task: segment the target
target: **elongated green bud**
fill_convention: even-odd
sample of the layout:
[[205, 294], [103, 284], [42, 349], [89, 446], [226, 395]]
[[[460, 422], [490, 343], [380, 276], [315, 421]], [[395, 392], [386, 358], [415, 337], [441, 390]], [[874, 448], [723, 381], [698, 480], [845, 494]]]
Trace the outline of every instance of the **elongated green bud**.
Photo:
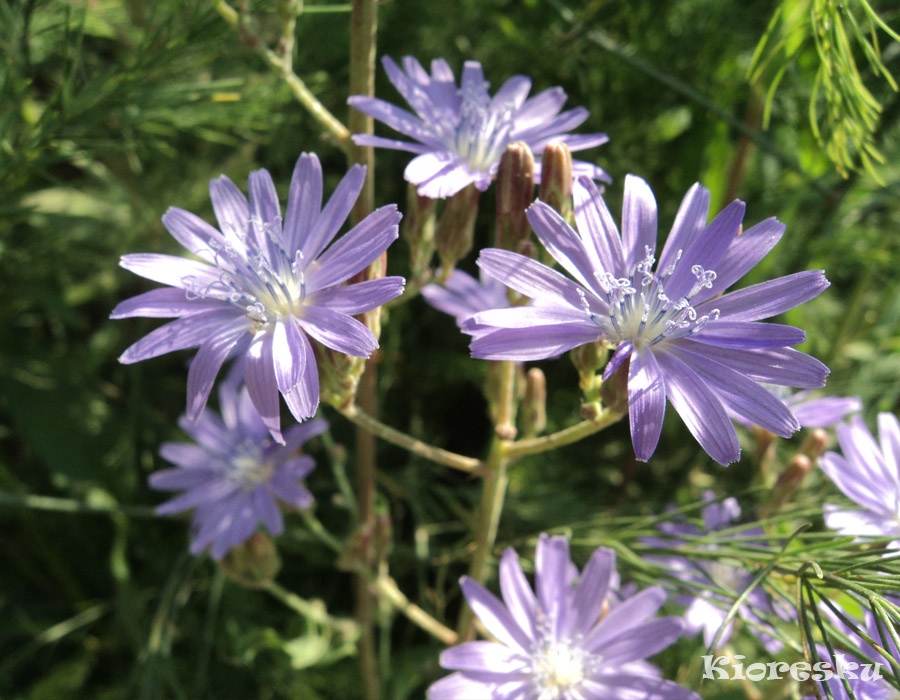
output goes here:
[[566, 144], [559, 142], [551, 142], [546, 147], [542, 155], [541, 172], [540, 199], [548, 204], [558, 212], [568, 223], [573, 224], [573, 211], [572, 194], [573, 170], [571, 152]]
[[262, 588], [276, 577], [281, 568], [281, 560], [276, 547], [272, 539], [262, 532], [256, 532], [243, 544], [232, 548], [220, 564], [223, 571], [228, 578], [243, 586], [250, 588]]
[[535, 251], [530, 239], [530, 227], [524, 211], [534, 202], [534, 159], [529, 147], [523, 142], [514, 142], [509, 145], [501, 158], [496, 183], [496, 195], [497, 209], [495, 246], [504, 249], [531, 256]]
[[475, 222], [477, 215], [480, 192], [474, 185], [470, 185], [446, 201], [435, 235], [437, 248], [441, 263], [440, 282], [445, 281], [453, 270], [457, 261], [461, 260], [472, 248]]
[[406, 214], [403, 219], [402, 236], [409, 246], [410, 266], [409, 280], [424, 280], [428, 273], [435, 248], [435, 212], [436, 200], [418, 195], [416, 185], [410, 184], [408, 188]]
[[525, 388], [525, 394], [520, 411], [520, 424], [523, 437], [533, 437], [541, 433], [546, 427], [546, 379], [544, 373], [539, 368], [533, 367], [527, 373]]

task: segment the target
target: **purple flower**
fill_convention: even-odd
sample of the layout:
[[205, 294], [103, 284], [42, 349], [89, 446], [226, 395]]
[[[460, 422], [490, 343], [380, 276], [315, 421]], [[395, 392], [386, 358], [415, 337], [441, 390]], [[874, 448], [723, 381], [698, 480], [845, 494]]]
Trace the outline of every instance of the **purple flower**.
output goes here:
[[880, 445], [872, 436], [861, 417], [856, 416], [847, 423], [838, 426], [836, 432], [843, 456], [834, 452], [828, 452], [820, 458], [819, 465], [843, 493], [863, 509], [849, 510], [841, 506], [829, 504], [824, 505], [826, 525], [844, 535], [869, 536], [894, 536], [898, 538], [890, 544], [891, 549], [900, 547], [900, 422], [891, 413], [881, 413], [878, 417]]
[[507, 288], [503, 283], [487, 275], [482, 271], [479, 280], [458, 269], [454, 269], [444, 285], [432, 284], [427, 285], [420, 291], [427, 303], [438, 310], [455, 317], [457, 325], [466, 333], [476, 336], [483, 329], [469, 322], [470, 317], [477, 312], [489, 309], [509, 307]]
[[826, 428], [831, 427], [843, 420], [848, 414], [861, 412], [862, 408], [862, 402], [858, 397], [816, 396], [811, 391], [802, 391], [791, 394], [785, 398], [785, 402], [794, 414], [801, 426], [805, 428]]
[[249, 178], [250, 203], [225, 175], [210, 183], [211, 198], [220, 231], [185, 210], [171, 207], [162, 219], [169, 232], [202, 262], [159, 254], [125, 254], [120, 265], [139, 275], [171, 286], [141, 294], [118, 305], [111, 318], [144, 317], [178, 317], [126, 349], [119, 361], [130, 364], [173, 351], [200, 346], [188, 374], [187, 418], [195, 419], [203, 409], [220, 367], [229, 356], [241, 354], [248, 393], [274, 438], [280, 442], [279, 391], [297, 421], [314, 416], [319, 402], [319, 383], [314, 352], [307, 335], [332, 350], [364, 358], [379, 346], [373, 334], [352, 316], [372, 309], [401, 294], [405, 280], [391, 276], [341, 287], [344, 282], [379, 257], [398, 236], [399, 213], [393, 204], [376, 210], [325, 251], [347, 217], [364, 183], [365, 167], [353, 166], [323, 209], [321, 164], [315, 154], [302, 154], [293, 172], [285, 217], [282, 221], [276, 189], [267, 170], [252, 172]]
[[[348, 99], [350, 105], [384, 123], [413, 141], [404, 141], [363, 134], [353, 135], [354, 143], [418, 153], [406, 168], [405, 179], [417, 185], [420, 196], [435, 198], [450, 197], [472, 183], [483, 192], [496, 174], [501, 156], [510, 142], [523, 140], [534, 153], [541, 153], [550, 141], [564, 142], [572, 152], [598, 146], [609, 140], [605, 134], [574, 135], [566, 133], [586, 120], [590, 113], [582, 107], [560, 113], [567, 97], [560, 87], [548, 89], [529, 99], [531, 80], [524, 76], [513, 76], [491, 98], [488, 85], [479, 62], [469, 61], [464, 64], [460, 89], [456, 85], [455, 77], [445, 59], [433, 60], [430, 76], [414, 57], [404, 57], [402, 69], [386, 55], [381, 61], [390, 80], [416, 114], [374, 97], [354, 96]], [[573, 168], [576, 174], [604, 180], [609, 178], [602, 169], [592, 164], [576, 161]], [[540, 164], [536, 163], [535, 171], [540, 172]]]
[[283, 532], [283, 518], [275, 499], [295, 508], [307, 508], [313, 503], [313, 496], [300, 481], [314, 468], [314, 460], [307, 456], [297, 456], [296, 451], [305, 442], [327, 429], [326, 421], [314, 420], [288, 428], [284, 433], [284, 445], [277, 444], [271, 439], [268, 428], [253, 404], [245, 387], [239, 394], [230, 381], [220, 386], [221, 417], [205, 408], [195, 422], [182, 415], [179, 425], [196, 443], [164, 443], [160, 455], [177, 467], [153, 473], [149, 479], [152, 489], [184, 492], [156, 508], [159, 514], [171, 514], [194, 509], [191, 553], [196, 554], [209, 549], [214, 559], [221, 559], [232, 548], [248, 540], [261, 522], [273, 536]]
[[540, 536], [535, 557], [536, 595], [529, 586], [515, 552], [509, 548], [501, 558], [499, 574], [503, 603], [481, 585], [464, 576], [460, 584], [471, 609], [497, 641], [472, 641], [450, 648], [441, 654], [441, 665], [456, 672], [434, 683], [427, 691], [428, 700], [518, 699], [523, 700], [700, 700], [698, 695], [661, 677], [642, 660], [669, 646], [681, 634], [682, 622], [672, 617], [654, 618], [666, 596], [662, 589], [654, 586], [610, 608], [607, 597], [615, 570], [615, 554], [609, 549], [598, 549], [580, 574], [571, 561], [567, 538]]
[[829, 285], [821, 271], [805, 271], [723, 294], [771, 250], [783, 234], [784, 226], [772, 217], [740, 233], [745, 205], [735, 200], [707, 225], [709, 192], [698, 184], [686, 194], [658, 262], [654, 256], [657, 234], [656, 202], [646, 182], [634, 176], [626, 177], [621, 235], [593, 181], [582, 177], [574, 185], [576, 232], [547, 204], [538, 201], [527, 210], [529, 222], [548, 251], [575, 280], [517, 253], [496, 249], [484, 249], [477, 263], [489, 274], [534, 300], [535, 305], [477, 313], [473, 321], [497, 329], [474, 338], [471, 347], [474, 358], [526, 361], [552, 357], [583, 344], [600, 340], [617, 349], [604, 371], [604, 380], [622, 366], [628, 373], [629, 411], [632, 439], [637, 457], [646, 462], [657, 446], [668, 398], [703, 448], [722, 465], [739, 459], [740, 449], [731, 417], [738, 417], [778, 435], [790, 436], [800, 425], [787, 406], [758, 383], [805, 387], [823, 386], [828, 370], [820, 361], [788, 347], [805, 341], [805, 332], [789, 326], [758, 322], [795, 307], [819, 294]]
[[[844, 683], [846, 679], [856, 700], [895, 700], [899, 695], [881, 675], [881, 669], [877, 670], [869, 664], [862, 664], [855, 656], [837, 651], [833, 660], [826, 646], [820, 644], [816, 647], [820, 661], [816, 665], [820, 670], [812, 669], [812, 676], [823, 675], [828, 677], [815, 680], [822, 698], [828, 697], [823, 686], [827, 686], [833, 700], [850, 700], [851, 696], [847, 692]], [[802, 700], [817, 700], [815, 695], [806, 695]]]
[[[687, 633], [693, 635], [702, 631], [704, 646], [710, 647], [723, 624], [735, 597], [743, 592], [754, 578], [754, 574], [744, 568], [713, 559], [702, 559], [695, 557], [647, 557], [669, 570], [671, 574], [697, 590], [697, 594], [680, 596], [676, 602], [687, 607], [684, 616]], [[776, 631], [763, 618], [774, 614], [786, 620], [793, 619], [794, 613], [776, 602], [758, 585], [749, 595], [739, 609], [737, 618], [744, 620], [770, 653], [777, 653], [784, 644], [774, 636]], [[705, 535], [728, 526], [740, 518], [741, 510], [736, 498], [728, 498], [719, 503], [710, 503], [702, 509], [704, 529], [687, 523], [675, 522], [664, 523], [659, 529], [671, 536], [684, 535], [694, 537]], [[647, 539], [646, 543], [670, 550], [679, 541]], [[719, 639], [719, 648], [727, 643], [733, 633], [733, 624], [729, 623]], [[761, 528], [741, 532], [742, 537], [765, 536]], [[719, 548], [716, 544], [702, 545], [713, 552]], [[706, 492], [705, 501], [714, 498], [713, 492]], [[713, 589], [725, 591], [720, 593]]]

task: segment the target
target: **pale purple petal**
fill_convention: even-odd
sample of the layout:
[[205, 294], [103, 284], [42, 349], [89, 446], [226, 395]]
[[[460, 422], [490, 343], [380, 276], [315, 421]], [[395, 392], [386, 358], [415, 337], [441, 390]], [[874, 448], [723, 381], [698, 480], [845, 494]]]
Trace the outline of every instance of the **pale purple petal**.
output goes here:
[[196, 296], [204, 296], [208, 294], [214, 294], [220, 298], [225, 296], [219, 291], [221, 273], [216, 267], [205, 263], [168, 255], [145, 253], [123, 255], [120, 261], [121, 267], [147, 279], [189, 291]]
[[499, 567], [499, 581], [504, 602], [518, 625], [529, 636], [534, 636], [535, 628], [536, 598], [528, 584], [515, 551], [510, 547], [502, 555]]
[[558, 356], [567, 351], [589, 342], [596, 342], [599, 338], [599, 329], [586, 323], [580, 324], [565, 323], [551, 326], [544, 326], [528, 328], [507, 328], [499, 329], [473, 339], [470, 348], [473, 357], [484, 359], [524, 361], [544, 359]]
[[278, 385], [275, 373], [272, 344], [274, 336], [270, 333], [262, 332], [255, 336], [244, 358], [244, 376], [249, 396], [264, 423], [275, 440], [280, 443], [284, 442], [280, 429], [280, 405]]
[[363, 324], [351, 316], [322, 307], [310, 306], [304, 309], [303, 315], [298, 321], [303, 330], [319, 342], [333, 350], [357, 357], [369, 357], [374, 350], [378, 348], [378, 343], [371, 331]]
[[673, 343], [709, 357], [744, 374], [753, 380], [778, 385], [814, 388], [824, 386], [829, 370], [824, 364], [808, 355], [791, 348], [766, 348], [746, 350], [700, 343], [689, 339], [679, 339]]
[[597, 276], [605, 272], [617, 278], [628, 274], [620, 235], [612, 216], [593, 180], [589, 178], [578, 178], [573, 186], [574, 214], [580, 239], [591, 261], [592, 275], [588, 274], [589, 286], [599, 291]]
[[518, 625], [510, 613], [495, 596], [482, 586], [465, 575], [461, 580], [460, 584], [463, 593], [473, 613], [485, 626], [490, 633], [500, 642], [515, 650], [527, 653], [531, 645], [528, 637]]
[[657, 228], [657, 208], [655, 198], [649, 186], [643, 179], [630, 174], [625, 177], [622, 222], [622, 241], [626, 269], [631, 269], [647, 257], [648, 252], [652, 253], [656, 250]]
[[162, 218], [162, 222], [171, 235], [184, 247], [190, 252], [209, 262], [215, 262], [215, 251], [225, 245], [225, 239], [219, 231], [192, 213], [176, 207], [170, 207]]
[[585, 640], [585, 648], [593, 651], [598, 649], [617, 637], [638, 626], [653, 617], [666, 600], [667, 595], [661, 587], [655, 586], [646, 589], [619, 604], [612, 607], [610, 611], [603, 619], [602, 623], [592, 630]]
[[486, 671], [494, 673], [502, 673], [519, 672], [526, 668], [527, 659], [520, 652], [514, 651], [502, 644], [486, 641], [473, 641], [454, 646], [442, 652], [440, 656], [440, 664], [443, 668], [451, 670], [476, 671]]
[[317, 218], [314, 227], [300, 243], [304, 267], [308, 268], [333, 239], [348, 216], [359, 195], [365, 181], [366, 167], [358, 164], [351, 167], [340, 182], [329, 200]]
[[139, 317], [165, 318], [186, 316], [219, 309], [227, 308], [228, 302], [218, 299], [207, 299], [191, 297], [182, 289], [167, 287], [152, 290], [130, 298], [118, 304], [110, 315], [112, 319]]
[[632, 441], [637, 459], [647, 462], [656, 449], [662, 428], [666, 405], [666, 389], [662, 371], [653, 352], [647, 350], [631, 354], [628, 384], [629, 417]]
[[709, 455], [719, 463], [725, 465], [738, 460], [740, 455], [740, 448], [735, 430], [724, 409], [721, 402], [703, 380], [692, 369], [670, 354], [663, 352], [657, 352], [656, 357], [664, 373], [667, 396], [690, 431]]
[[793, 308], [817, 296], [830, 285], [822, 271], [805, 271], [754, 285], [711, 300], [701, 308], [718, 308], [722, 318], [731, 321], [755, 321], [777, 315]]
[[478, 324], [500, 328], [525, 328], [542, 325], [569, 324], [583, 323], [595, 327], [587, 312], [566, 306], [518, 306], [514, 307], [483, 311], [473, 314], [472, 319]]
[[862, 410], [862, 402], [857, 397], [849, 397], [845, 398], [828, 396], [817, 398], [810, 398], [799, 401], [796, 394], [788, 399], [788, 404], [801, 426], [805, 428], [825, 428], [830, 427], [844, 419], [849, 414], [858, 412]]
[[581, 284], [590, 289], [595, 289], [599, 286], [594, 276], [594, 272], [615, 272], [603, 267], [597, 268], [595, 261], [589, 255], [581, 238], [562, 218], [557, 212], [544, 202], [537, 201], [526, 210], [528, 220], [541, 242], [559, 264]]
[[332, 311], [350, 315], [360, 314], [382, 305], [399, 296], [403, 293], [405, 282], [404, 277], [390, 276], [342, 286], [334, 286], [314, 293], [306, 298], [309, 305], [328, 309]]
[[304, 153], [296, 162], [292, 175], [283, 229], [284, 237], [284, 247], [289, 255], [302, 248], [312, 233], [322, 207], [323, 189], [323, 177], [320, 163], [317, 155]]
[[409, 142], [396, 139], [392, 139], [368, 134], [353, 134], [352, 139], [356, 145], [404, 151], [419, 154], [428, 151], [429, 146], [413, 142]]
[[665, 244], [657, 266], [658, 270], [664, 270], [676, 261], [680, 250], [682, 255], [691, 245], [698, 234], [705, 228], [709, 210], [710, 192], [697, 182], [686, 194], [677, 213], [673, 226]]
[[298, 328], [296, 320], [291, 318], [275, 324], [272, 346], [272, 351], [277, 385], [294, 417], [300, 421], [306, 420], [314, 415], [319, 399], [317, 370], [312, 349], [303, 333]]
[[216, 377], [221, 367], [239, 340], [249, 331], [250, 323], [246, 317], [240, 317], [220, 326], [216, 334], [201, 345], [190, 366], [187, 384], [187, 405], [186, 414], [190, 420], [194, 420], [204, 408]]
[[239, 249], [244, 249], [244, 240], [248, 233], [250, 213], [249, 206], [246, 198], [228, 177], [223, 175], [210, 182], [210, 196], [215, 215], [225, 239]]
[[[277, 192], [270, 174], [265, 169], [250, 172], [249, 181], [250, 209], [251, 218], [250, 223], [250, 230], [255, 234], [259, 250], [271, 250], [273, 238], [281, 238], [281, 215]], [[275, 257], [270, 252], [270, 260]]]
[[398, 236], [398, 226], [401, 216], [395, 205], [387, 205], [370, 214], [366, 218], [337, 241], [311, 266], [307, 270], [307, 289], [311, 293], [340, 283], [362, 270], [381, 255]]
[[229, 324], [242, 316], [239, 310], [230, 307], [223, 310], [213, 311], [192, 315], [172, 321], [156, 329], [126, 349], [118, 360], [124, 364], [129, 364], [178, 350], [199, 346], [212, 336], [225, 324]]
[[779, 324], [741, 321], [715, 321], [710, 323], [701, 331], [693, 335], [692, 338], [703, 343], [729, 348], [749, 350], [764, 348], [776, 348], [801, 344], [807, 339], [804, 331], [793, 327]]

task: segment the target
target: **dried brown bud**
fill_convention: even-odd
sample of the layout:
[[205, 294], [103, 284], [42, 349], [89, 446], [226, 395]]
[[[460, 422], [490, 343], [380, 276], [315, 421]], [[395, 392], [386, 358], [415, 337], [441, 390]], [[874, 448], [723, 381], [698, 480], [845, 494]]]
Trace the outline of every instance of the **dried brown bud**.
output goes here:
[[573, 170], [571, 153], [568, 147], [564, 143], [552, 142], [546, 146], [542, 157], [541, 172], [540, 199], [559, 212], [562, 217], [572, 223], [572, 196]]
[[524, 211], [534, 202], [534, 158], [527, 144], [518, 141], [509, 144], [501, 159], [497, 176], [496, 189], [497, 210], [495, 247], [525, 254], [532, 253], [534, 249], [530, 244], [530, 228]]
[[823, 455], [827, 448], [829, 439], [828, 433], [824, 429], [818, 428], [810, 431], [801, 445], [800, 452], [812, 460], [816, 460]]
[[542, 432], [546, 426], [546, 379], [544, 373], [539, 368], [533, 367], [527, 372], [525, 395], [521, 408], [520, 426], [524, 437], [532, 437]]
[[770, 498], [765, 510], [766, 517], [778, 512], [797, 492], [803, 481], [813, 468], [813, 462], [804, 454], [797, 454], [788, 464], [777, 480], [772, 490]]
[[281, 567], [281, 560], [272, 538], [261, 532], [256, 532], [243, 544], [233, 548], [220, 563], [221, 568], [228, 578], [248, 588], [263, 588], [276, 577]]

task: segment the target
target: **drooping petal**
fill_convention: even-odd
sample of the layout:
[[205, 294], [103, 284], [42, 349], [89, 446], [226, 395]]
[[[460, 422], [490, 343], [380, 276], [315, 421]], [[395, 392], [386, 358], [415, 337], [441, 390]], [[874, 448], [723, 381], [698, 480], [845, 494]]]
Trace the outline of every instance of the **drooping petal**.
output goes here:
[[642, 461], [648, 461], [656, 449], [662, 428], [666, 405], [666, 391], [662, 371], [653, 352], [645, 350], [640, 352], [632, 353], [629, 371], [628, 391], [629, 418], [632, 441], [636, 457]]
[[190, 365], [187, 383], [187, 404], [186, 415], [191, 420], [195, 420], [205, 406], [214, 382], [219, 370], [238, 341], [249, 331], [250, 321], [244, 315], [223, 325], [217, 333], [202, 344]]
[[262, 331], [255, 336], [244, 357], [244, 376], [249, 396], [265, 425], [276, 442], [284, 443], [280, 428], [280, 406], [278, 384], [275, 373], [275, 365], [273, 355], [273, 334]]
[[301, 357], [303, 364], [298, 382], [291, 391], [282, 394], [291, 412], [297, 420], [302, 421], [306, 420], [314, 415], [317, 409], [319, 401], [319, 383], [318, 372], [315, 357], [311, 346], [304, 333], [299, 333], [300, 348], [302, 348]]
[[735, 430], [724, 409], [721, 402], [701, 377], [683, 362], [667, 352], [657, 352], [656, 357], [664, 373], [667, 396], [690, 431], [709, 455], [719, 463], [725, 465], [738, 460], [740, 455], [740, 448]]

